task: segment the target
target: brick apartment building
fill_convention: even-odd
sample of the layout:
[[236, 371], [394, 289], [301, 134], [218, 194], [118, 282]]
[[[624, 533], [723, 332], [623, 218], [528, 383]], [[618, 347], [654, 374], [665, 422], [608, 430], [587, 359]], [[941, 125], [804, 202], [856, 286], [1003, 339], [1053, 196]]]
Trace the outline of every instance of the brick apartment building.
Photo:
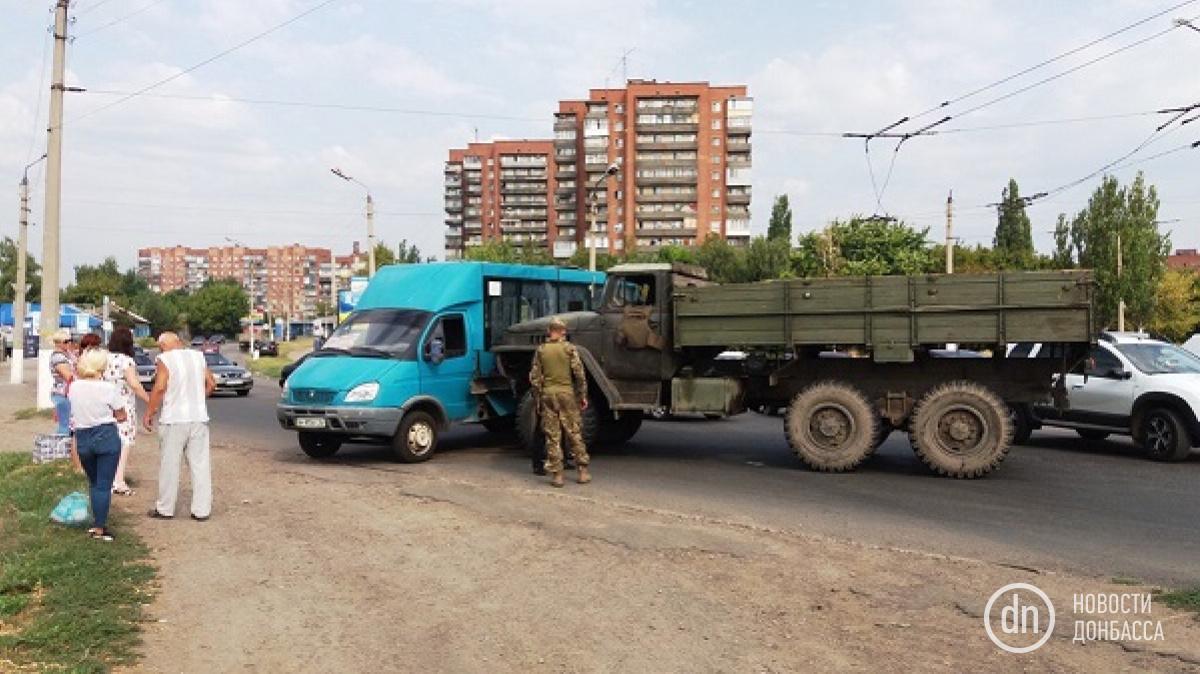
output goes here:
[[1168, 268], [1183, 271], [1200, 271], [1200, 252], [1196, 249], [1176, 249], [1174, 253], [1168, 256], [1166, 262]]
[[156, 292], [164, 293], [176, 290], [196, 290], [209, 280], [232, 279], [239, 282], [250, 298], [253, 307], [275, 315], [316, 316], [318, 303], [329, 303], [331, 282], [346, 285], [341, 279], [345, 272], [359, 274], [365, 272], [366, 256], [355, 241], [352, 253], [333, 257], [331, 249], [306, 247], [298, 244], [260, 248], [251, 248], [237, 245], [205, 248], [173, 247], [153, 247], [139, 249], [137, 273]]
[[[561, 101], [554, 117], [551, 170], [546, 171], [544, 187], [548, 191], [544, 234], [529, 226], [556, 258], [568, 258], [587, 241], [590, 191], [596, 186], [598, 251], [621, 254], [630, 250], [650, 250], [663, 245], [697, 245], [714, 232], [734, 243], [746, 243], [750, 234], [752, 100], [745, 86], [712, 86], [705, 82], [685, 83], [630, 80], [624, 89], [592, 89], [587, 100]], [[470, 206], [484, 207], [484, 196], [494, 205], [497, 197], [487, 192], [487, 156], [469, 148], [510, 142], [500, 141], [494, 144], [472, 144], [466, 151], [452, 150], [446, 166], [447, 260], [461, 255], [463, 250], [484, 241], [508, 237], [506, 232], [490, 230], [484, 220], [475, 226]], [[539, 204], [542, 196], [541, 172], [531, 164], [539, 182], [528, 188]], [[541, 154], [545, 141], [519, 141], [532, 153]], [[615, 163], [620, 169], [614, 178], [603, 180], [605, 169]], [[469, 189], [477, 179], [482, 186], [475, 195]]]
[[445, 166], [446, 254], [446, 260], [460, 259], [465, 248], [480, 245], [483, 241], [505, 240], [518, 245], [550, 249], [556, 239], [556, 215], [553, 205], [555, 181], [552, 171], [554, 146], [551, 140], [500, 140], [487, 143], [470, 143], [466, 149], [451, 150]]

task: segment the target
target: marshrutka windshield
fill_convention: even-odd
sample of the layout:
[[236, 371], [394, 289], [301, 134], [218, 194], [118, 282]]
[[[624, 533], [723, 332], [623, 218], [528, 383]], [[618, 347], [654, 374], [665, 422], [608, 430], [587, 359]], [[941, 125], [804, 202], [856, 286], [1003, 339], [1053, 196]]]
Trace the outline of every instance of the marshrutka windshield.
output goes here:
[[380, 356], [409, 360], [415, 359], [417, 343], [431, 313], [423, 311], [400, 309], [368, 309], [353, 312], [322, 345], [322, 350], [346, 351], [351, 355]]
[[1159, 374], [1195, 374], [1200, 373], [1200, 358], [1177, 346], [1166, 344], [1154, 344], [1123, 344], [1117, 345], [1117, 349], [1129, 359], [1143, 373], [1152, 375]]

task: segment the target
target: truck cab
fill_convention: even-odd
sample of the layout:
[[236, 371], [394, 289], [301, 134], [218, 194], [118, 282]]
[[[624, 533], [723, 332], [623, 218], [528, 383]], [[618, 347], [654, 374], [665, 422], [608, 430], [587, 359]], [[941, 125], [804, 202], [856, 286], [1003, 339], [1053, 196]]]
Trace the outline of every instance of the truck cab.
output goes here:
[[571, 309], [591, 308], [591, 287], [603, 282], [603, 275], [567, 269], [471, 262], [392, 265], [379, 271], [364, 292], [356, 308], [284, 382], [276, 416], [283, 429], [296, 431], [302, 451], [315, 458], [331, 457], [345, 442], [390, 443], [398, 459], [407, 462], [427, 461], [435, 452], [440, 433], [454, 422], [478, 422], [494, 432], [512, 428], [516, 404], [511, 388], [498, 371], [492, 348], [509, 325]]

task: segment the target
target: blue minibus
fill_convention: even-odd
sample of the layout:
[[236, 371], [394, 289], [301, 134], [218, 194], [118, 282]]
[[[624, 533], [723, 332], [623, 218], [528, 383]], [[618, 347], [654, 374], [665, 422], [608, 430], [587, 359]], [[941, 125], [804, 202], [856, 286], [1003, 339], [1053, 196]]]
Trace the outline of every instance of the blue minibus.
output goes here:
[[501, 344], [505, 329], [513, 324], [550, 315], [592, 310], [593, 291], [603, 286], [604, 273], [556, 267], [476, 262], [446, 262], [386, 266], [372, 278], [354, 310], [310, 356], [286, 379], [277, 408], [277, 419], [284, 429], [297, 431], [300, 448], [312, 458], [331, 457], [346, 442], [389, 442], [400, 461], [417, 462], [428, 460], [436, 450], [439, 434], [454, 422], [479, 422], [492, 431], [512, 429], [517, 402], [507, 381], [497, 370], [491, 346]]

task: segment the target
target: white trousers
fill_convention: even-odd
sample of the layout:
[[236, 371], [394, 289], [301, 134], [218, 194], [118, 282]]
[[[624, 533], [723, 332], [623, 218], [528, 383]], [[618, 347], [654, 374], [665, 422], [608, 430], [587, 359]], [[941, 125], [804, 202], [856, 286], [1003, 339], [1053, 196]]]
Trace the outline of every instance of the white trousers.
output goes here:
[[161, 515], [174, 516], [178, 494], [182, 462], [186, 458], [191, 477], [192, 495], [191, 512], [193, 516], [203, 518], [211, 515], [212, 493], [209, 428], [207, 422], [159, 424], [158, 431], [160, 442], [160, 466], [156, 507]]

